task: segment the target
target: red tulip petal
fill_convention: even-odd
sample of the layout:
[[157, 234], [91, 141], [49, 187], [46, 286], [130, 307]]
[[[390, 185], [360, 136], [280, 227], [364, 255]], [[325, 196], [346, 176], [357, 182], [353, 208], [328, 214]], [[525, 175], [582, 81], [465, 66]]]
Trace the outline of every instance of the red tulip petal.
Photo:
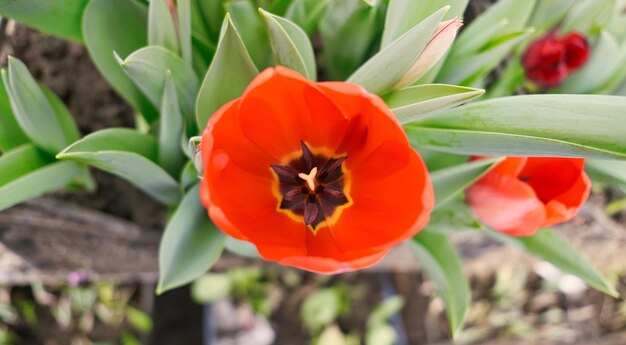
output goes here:
[[289, 248], [301, 248], [296, 251], [305, 254], [306, 234], [307, 230], [303, 224], [292, 219], [284, 213], [277, 211], [278, 200], [272, 192], [272, 181], [247, 172], [230, 159], [227, 153], [220, 150], [215, 150], [210, 161], [205, 163], [205, 178], [208, 182], [210, 194], [211, 207], [217, 207], [222, 214], [227, 214], [229, 218], [216, 216], [216, 211], [210, 211], [213, 220], [226, 232], [230, 234], [233, 228], [239, 231], [231, 235], [238, 238], [244, 237], [257, 244], [261, 244]]
[[586, 38], [580, 34], [575, 32], [572, 32], [563, 37], [561, 40], [564, 43], [566, 52], [565, 55], [565, 62], [567, 67], [570, 71], [574, 71], [580, 69], [584, 64], [588, 60], [590, 52], [589, 44]]
[[348, 122], [341, 112], [326, 95], [316, 88], [315, 84], [291, 72], [286, 72], [284, 68], [278, 68], [264, 71], [260, 81], [252, 84], [243, 96], [239, 110], [241, 127], [244, 134], [248, 138], [260, 148], [270, 154], [279, 162], [291, 154], [299, 151], [302, 139], [313, 148], [324, 148], [334, 152], [344, 135]]
[[403, 142], [408, 146], [409, 142], [400, 124], [382, 100], [377, 96], [369, 94], [365, 89], [358, 85], [342, 82], [326, 82], [317, 84], [319, 88], [340, 107], [345, 117], [351, 120], [338, 150], [339, 153], [349, 153], [349, 157], [345, 164], [351, 169], [355, 168], [358, 164], [387, 140], [391, 138]]
[[547, 217], [544, 204], [537, 199], [535, 193], [529, 185], [520, 181], [515, 177], [497, 174], [488, 174], [466, 190], [466, 197], [468, 202], [478, 219], [487, 225], [499, 231], [516, 236], [526, 236], [534, 234], [545, 222]]
[[238, 166], [250, 173], [258, 174], [267, 178], [274, 178], [268, 166], [276, 161], [272, 157], [248, 140], [243, 134], [239, 126], [237, 113], [239, 105], [239, 100], [235, 100], [223, 106], [211, 117], [202, 137], [201, 148], [201, 152], [204, 164], [210, 160], [213, 150], [219, 149], [227, 152], [229, 159], [237, 163]]
[[532, 157], [528, 159], [526, 164], [518, 176], [532, 187], [538, 197], [542, 202], [547, 203], [552, 200], [570, 190], [580, 176], [583, 168], [584, 159], [560, 158]]
[[421, 229], [427, 222], [434, 203], [434, 195], [427, 171], [421, 159], [411, 148], [400, 142], [394, 141], [387, 141], [363, 161], [361, 165], [351, 173], [351, 186], [350, 195], [355, 203], [344, 210], [339, 220], [331, 229], [339, 245], [345, 252], [396, 244], [411, 237]]
[[352, 271], [369, 267], [379, 262], [384, 257], [387, 252], [387, 250], [347, 262], [343, 262], [328, 258], [320, 257], [288, 257], [280, 260], [280, 263], [285, 265], [297, 267], [306, 270], [318, 273], [327, 274], [334, 274]]

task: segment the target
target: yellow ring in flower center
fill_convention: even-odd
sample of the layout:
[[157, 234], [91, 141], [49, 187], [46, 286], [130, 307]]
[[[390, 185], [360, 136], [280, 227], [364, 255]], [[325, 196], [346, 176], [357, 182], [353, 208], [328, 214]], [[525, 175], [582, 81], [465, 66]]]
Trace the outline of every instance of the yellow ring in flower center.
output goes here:
[[[272, 183], [271, 189], [277, 201], [276, 210], [286, 215], [294, 221], [304, 224], [311, 230], [314, 235], [323, 227], [331, 227], [336, 223], [344, 209], [348, 208], [354, 203], [350, 196], [351, 184], [351, 176], [349, 171], [346, 167], [343, 161], [340, 166], [343, 184], [342, 193], [348, 201], [340, 205], [335, 206], [330, 217], [324, 219], [313, 226], [310, 224], [306, 224], [304, 215], [296, 213], [291, 209], [281, 207], [285, 195], [280, 191], [281, 182], [278, 173], [271, 168], [270, 169], [275, 177]], [[317, 156], [323, 156], [328, 161], [334, 159], [345, 158], [345, 155], [341, 155], [333, 154], [332, 151], [326, 148], [314, 148], [309, 151]], [[303, 153], [300, 151], [296, 151], [281, 158], [281, 164], [285, 166], [298, 159], [302, 159]], [[324, 212], [320, 208], [319, 212]], [[315, 168], [321, 169], [320, 166]], [[305, 174], [311, 173], [307, 171]]]

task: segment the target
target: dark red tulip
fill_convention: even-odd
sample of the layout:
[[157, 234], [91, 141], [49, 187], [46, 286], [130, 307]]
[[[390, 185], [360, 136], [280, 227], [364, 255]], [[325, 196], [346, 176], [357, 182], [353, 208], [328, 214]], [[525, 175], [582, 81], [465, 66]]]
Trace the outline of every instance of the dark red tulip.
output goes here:
[[542, 87], [554, 87], [558, 86], [566, 79], [568, 75], [582, 67], [589, 57], [589, 45], [586, 38], [577, 32], [572, 32], [560, 38], [557, 31], [552, 31], [551, 33], [537, 40], [530, 45], [523, 56], [522, 64], [526, 73], [526, 78]]

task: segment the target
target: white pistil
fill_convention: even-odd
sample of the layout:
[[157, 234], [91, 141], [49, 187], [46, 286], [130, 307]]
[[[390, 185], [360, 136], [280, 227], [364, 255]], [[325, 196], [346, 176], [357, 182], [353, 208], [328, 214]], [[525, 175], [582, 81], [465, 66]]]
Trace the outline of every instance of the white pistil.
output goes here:
[[316, 178], [315, 180], [318, 171], [318, 167], [314, 167], [310, 172], [309, 174], [301, 173], [297, 174], [301, 179], [305, 180], [310, 191], [315, 191], [316, 185]]

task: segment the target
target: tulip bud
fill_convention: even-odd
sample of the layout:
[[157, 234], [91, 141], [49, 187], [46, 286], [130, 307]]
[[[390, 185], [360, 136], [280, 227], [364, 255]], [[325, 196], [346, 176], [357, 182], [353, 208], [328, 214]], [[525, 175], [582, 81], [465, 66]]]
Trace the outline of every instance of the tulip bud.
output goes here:
[[412, 84], [426, 74], [430, 69], [434, 67], [445, 54], [454, 41], [458, 30], [463, 24], [462, 20], [456, 18], [440, 23], [437, 29], [421, 53], [408, 71], [404, 75], [401, 79], [396, 82], [392, 88], [394, 90], [403, 88]]

